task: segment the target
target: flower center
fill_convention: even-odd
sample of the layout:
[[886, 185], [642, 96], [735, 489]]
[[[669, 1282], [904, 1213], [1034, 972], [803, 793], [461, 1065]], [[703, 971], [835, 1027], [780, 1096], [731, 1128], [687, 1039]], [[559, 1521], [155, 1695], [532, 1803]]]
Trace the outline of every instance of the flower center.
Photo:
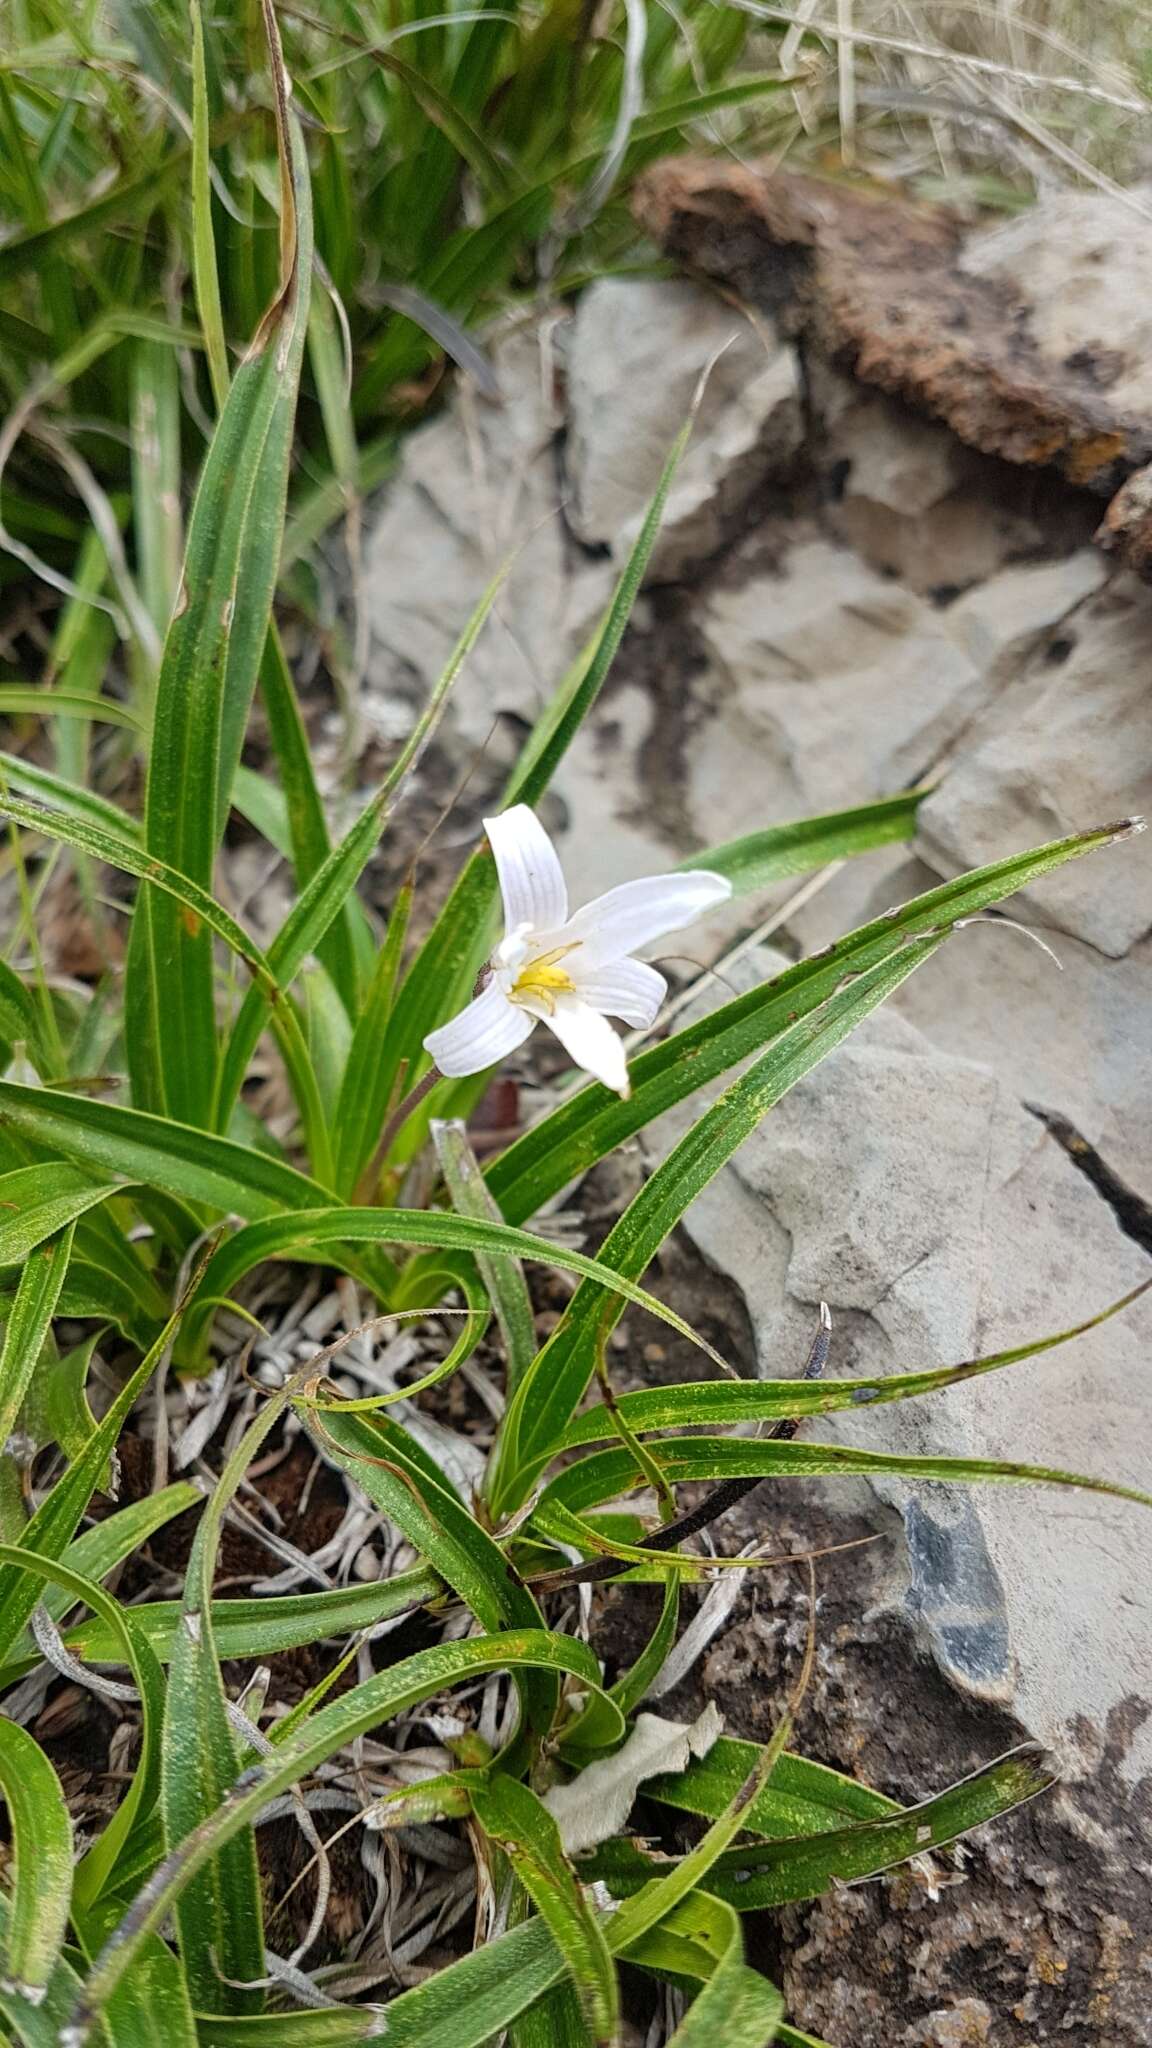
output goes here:
[[526, 963], [508, 993], [510, 1002], [523, 1003], [525, 999], [541, 1003], [550, 1015], [555, 1013], [557, 995], [563, 993], [575, 993], [575, 982], [559, 963], [579, 945], [577, 941], [556, 948]]

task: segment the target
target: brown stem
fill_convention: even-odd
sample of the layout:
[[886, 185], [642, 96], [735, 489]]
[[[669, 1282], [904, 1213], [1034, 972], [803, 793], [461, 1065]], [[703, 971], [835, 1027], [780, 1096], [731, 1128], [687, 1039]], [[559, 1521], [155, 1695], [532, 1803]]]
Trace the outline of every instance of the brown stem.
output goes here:
[[392, 1145], [410, 1116], [443, 1077], [433, 1065], [421, 1079], [401, 1099], [386, 1120], [381, 1136], [370, 1161], [356, 1188], [355, 1201], [361, 1205], [370, 1203]]

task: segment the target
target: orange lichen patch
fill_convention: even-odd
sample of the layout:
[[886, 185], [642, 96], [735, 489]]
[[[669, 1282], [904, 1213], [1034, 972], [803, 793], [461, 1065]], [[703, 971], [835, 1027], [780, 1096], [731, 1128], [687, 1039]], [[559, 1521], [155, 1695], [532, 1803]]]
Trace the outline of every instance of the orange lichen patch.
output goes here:
[[1123, 435], [1116, 430], [1091, 437], [1071, 449], [1065, 468], [1070, 481], [1091, 488], [1099, 474], [1112, 471], [1116, 463], [1125, 459], [1125, 441]]

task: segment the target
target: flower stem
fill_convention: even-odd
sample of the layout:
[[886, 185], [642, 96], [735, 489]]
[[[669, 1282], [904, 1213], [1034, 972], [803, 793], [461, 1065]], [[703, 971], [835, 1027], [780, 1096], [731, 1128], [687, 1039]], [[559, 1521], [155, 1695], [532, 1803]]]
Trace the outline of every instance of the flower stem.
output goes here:
[[354, 1199], [359, 1206], [370, 1203], [392, 1145], [410, 1116], [443, 1077], [434, 1064], [424, 1075], [399, 1101], [386, 1120], [379, 1140], [369, 1163], [357, 1186]]

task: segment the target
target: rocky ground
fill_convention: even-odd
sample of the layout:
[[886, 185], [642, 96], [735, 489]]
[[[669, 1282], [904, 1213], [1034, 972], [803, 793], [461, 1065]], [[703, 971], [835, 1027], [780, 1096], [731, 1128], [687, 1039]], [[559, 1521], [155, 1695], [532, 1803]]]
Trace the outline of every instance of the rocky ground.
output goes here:
[[[413, 438], [371, 533], [364, 584], [373, 644], [362, 708], [368, 732], [388, 741], [424, 696], [488, 577], [515, 546], [516, 567], [456, 698], [438, 773], [473, 773], [469, 799], [494, 789], [520, 734], [594, 627], [667, 448], [711, 363], [696, 430], [618, 671], [559, 778], [551, 817], [581, 894], [777, 819], [833, 809], [931, 778], [920, 838], [730, 912], [674, 971], [705, 1004], [946, 876], [1052, 835], [1152, 808], [1152, 591], [1139, 581], [1141, 464], [1152, 447], [1147, 351], [1152, 231], [1118, 201], [1067, 199], [965, 242], [947, 222], [894, 242], [875, 209], [866, 225], [765, 229], [766, 202], [729, 187], [693, 213], [674, 183], [645, 197], [649, 220], [710, 280], [604, 280], [567, 312], [497, 338], [498, 406], [467, 390]], [[848, 2047], [1152, 2043], [1150, 1536], [1138, 1509], [1088, 1496], [997, 1487], [967, 1492], [896, 1484], [750, 1501], [731, 1542], [881, 1532], [879, 1545], [823, 1568], [820, 1668], [800, 1744], [905, 1797], [926, 1793], [1028, 1731], [1059, 1749], [1063, 1790], [978, 1843], [952, 1871], [852, 1889], [762, 1929], [763, 1958], [786, 1986], [793, 2020]], [[835, 1370], [912, 1369], [994, 1350], [1082, 1319], [1152, 1272], [1152, 834], [1066, 871], [1008, 908], [1049, 942], [1061, 965], [1000, 919], [963, 933], [774, 1113], [692, 1210], [670, 1271], [683, 1309], [722, 1293], [750, 1370], [780, 1373], [803, 1355], [820, 1299], [833, 1307]], [[1065, 1350], [930, 1402], [845, 1419], [839, 1436], [867, 1446], [1027, 1459], [1149, 1484], [1151, 1302]], [[736, 1733], [763, 1734], [795, 1659], [801, 1583], [785, 1571], [752, 1576], [672, 1710], [714, 1697]], [[645, 1158], [663, 1153], [675, 1121], [648, 1136]]]

